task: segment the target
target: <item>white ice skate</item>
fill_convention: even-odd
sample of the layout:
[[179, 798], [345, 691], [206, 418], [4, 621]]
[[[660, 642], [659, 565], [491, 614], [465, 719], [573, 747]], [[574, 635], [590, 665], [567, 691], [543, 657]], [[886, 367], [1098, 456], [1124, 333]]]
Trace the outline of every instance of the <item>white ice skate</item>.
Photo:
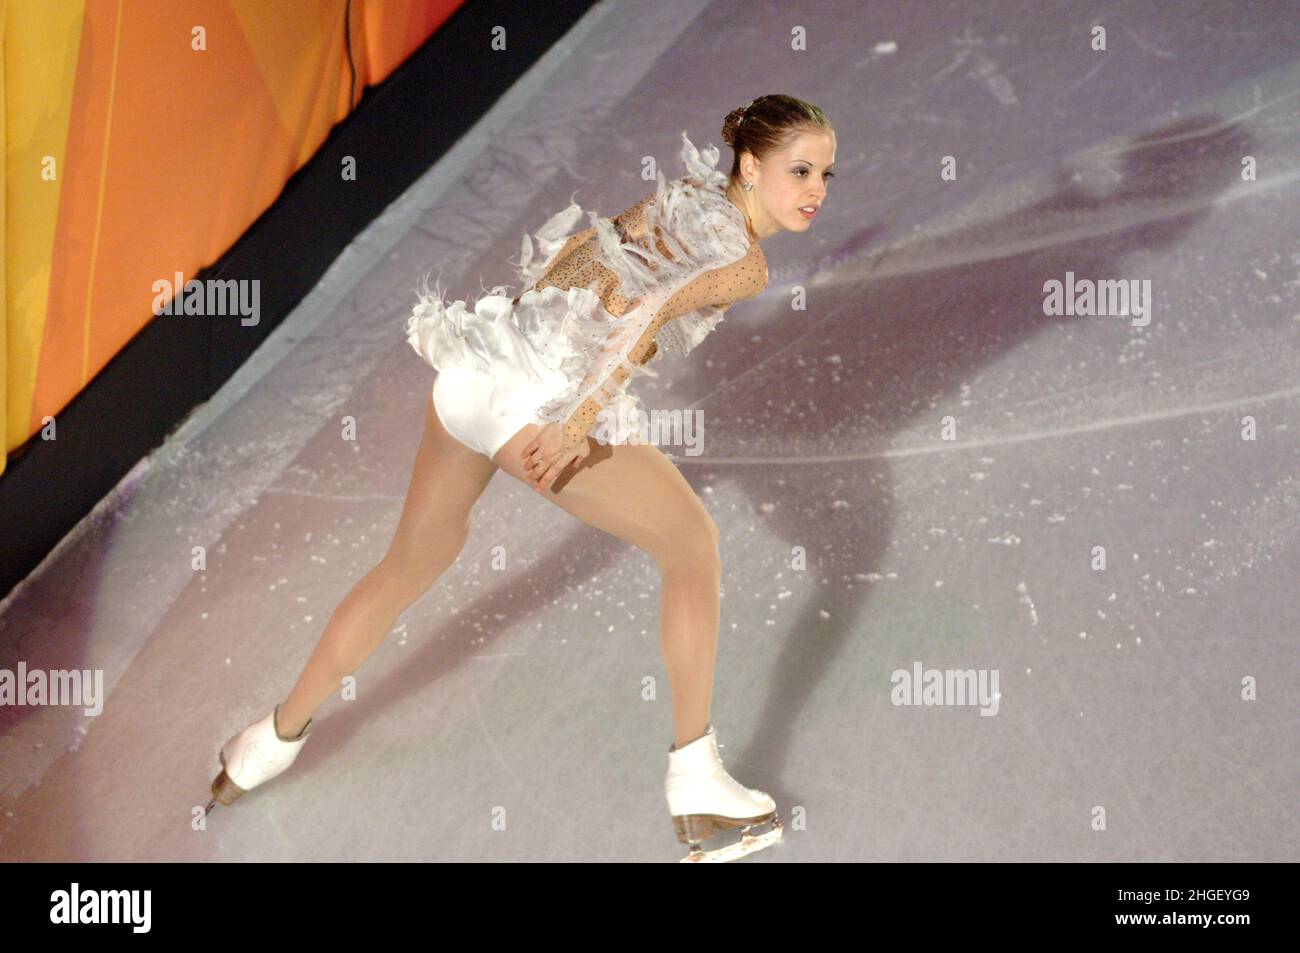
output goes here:
[[[721, 762], [714, 727], [711, 723], [706, 734], [679, 749], [670, 746], [665, 791], [679, 841], [690, 845], [690, 852], [681, 862], [724, 862], [734, 860], [781, 840], [783, 828], [777, 815], [775, 801], [765, 792], [746, 788], [728, 774]], [[707, 851], [700, 849], [700, 842], [720, 832], [741, 829], [741, 841]], [[759, 836], [750, 835], [750, 828], [770, 821], [773, 827]]]
[[246, 728], [226, 742], [219, 754], [222, 770], [210, 785], [213, 798], [205, 810], [205, 815], [217, 802], [229, 806], [236, 798], [280, 774], [293, 763], [309, 735], [310, 718], [297, 738], [287, 739], [280, 735], [274, 722], [280, 705], [276, 705], [272, 713]]

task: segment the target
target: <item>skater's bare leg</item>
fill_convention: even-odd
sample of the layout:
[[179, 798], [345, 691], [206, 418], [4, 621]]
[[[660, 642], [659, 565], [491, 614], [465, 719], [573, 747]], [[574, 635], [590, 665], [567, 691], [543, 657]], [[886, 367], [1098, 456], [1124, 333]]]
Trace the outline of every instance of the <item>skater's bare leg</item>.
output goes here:
[[420, 596], [456, 559], [468, 536], [473, 506], [497, 469], [485, 456], [475, 453], [448, 434], [437, 417], [430, 399], [426, 408], [426, 424], [400, 520], [388, 550], [378, 564], [358, 582], [336, 608], [290, 695], [279, 708], [276, 728], [285, 738], [299, 735], [316, 710], [378, 647], [400, 614]]
[[[674, 465], [658, 448], [647, 445], [602, 446], [591, 440], [592, 450], [588, 458], [569, 468], [542, 494], [573, 516], [644, 550], [657, 562], [661, 573], [661, 642], [666, 671], [670, 681], [676, 745], [682, 746], [704, 735], [708, 728], [720, 613], [720, 565], [718, 529], [701, 501]], [[540, 428], [532, 425], [513, 437], [496, 455], [496, 466], [527, 484], [521, 453]]]

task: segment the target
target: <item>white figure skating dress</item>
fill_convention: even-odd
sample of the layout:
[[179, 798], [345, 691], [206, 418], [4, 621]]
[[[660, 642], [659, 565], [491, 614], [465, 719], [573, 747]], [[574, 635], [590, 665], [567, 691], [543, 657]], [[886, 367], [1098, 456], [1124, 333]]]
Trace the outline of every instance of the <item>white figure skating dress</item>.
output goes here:
[[[570, 235], [584, 211], [575, 203], [550, 218], [535, 234], [523, 238], [518, 274], [526, 291], [513, 301], [501, 285], [469, 304], [462, 300], [445, 303], [441, 292], [429, 289], [426, 275], [407, 325], [408, 342], [439, 374], [433, 389], [434, 407], [444, 427], [463, 444], [491, 459], [527, 424], [561, 423], [568, 448], [590, 435], [602, 443], [637, 443], [643, 431], [639, 400], [625, 390], [629, 377], [658, 373], [644, 365], [661, 351], [685, 356], [710, 333], [731, 303], [760, 293], [768, 279], [764, 255], [744, 212], [725, 195], [728, 177], [716, 169], [718, 149], [697, 150], [683, 131], [681, 158], [688, 175], [669, 181], [659, 171], [656, 192], [612, 219], [587, 212], [592, 227]], [[534, 239], [541, 250], [541, 261], [534, 261]]]

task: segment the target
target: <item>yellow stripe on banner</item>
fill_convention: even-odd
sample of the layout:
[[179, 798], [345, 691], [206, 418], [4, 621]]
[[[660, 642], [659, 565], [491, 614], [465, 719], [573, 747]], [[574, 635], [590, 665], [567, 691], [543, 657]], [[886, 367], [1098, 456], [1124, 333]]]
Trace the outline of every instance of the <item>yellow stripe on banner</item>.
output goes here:
[[55, 237], [62, 189], [69, 166], [66, 154], [85, 12], [85, 0], [46, 0], [40, 3], [0, 1], [0, 72], [4, 73], [0, 93], [0, 129], [3, 135], [3, 205], [0, 209], [3, 274], [0, 278], [0, 327], [8, 330], [8, 338], [0, 338], [0, 429], [6, 453], [27, 440], [46, 323]]

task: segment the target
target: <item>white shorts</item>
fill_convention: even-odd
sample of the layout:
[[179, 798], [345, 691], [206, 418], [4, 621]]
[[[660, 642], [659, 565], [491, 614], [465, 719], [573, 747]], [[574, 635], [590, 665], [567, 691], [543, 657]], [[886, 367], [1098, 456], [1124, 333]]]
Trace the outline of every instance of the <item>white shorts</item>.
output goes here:
[[[432, 395], [436, 413], [444, 428], [461, 443], [491, 460], [512, 437], [528, 425], [542, 423], [530, 412], [519, 410], [498, 417], [489, 412], [488, 402], [493, 386], [493, 377], [481, 371], [454, 367], [440, 371], [434, 383]], [[538, 406], [553, 395], [545, 390], [537, 390], [532, 406]], [[521, 407], [530, 402], [524, 401]]]

